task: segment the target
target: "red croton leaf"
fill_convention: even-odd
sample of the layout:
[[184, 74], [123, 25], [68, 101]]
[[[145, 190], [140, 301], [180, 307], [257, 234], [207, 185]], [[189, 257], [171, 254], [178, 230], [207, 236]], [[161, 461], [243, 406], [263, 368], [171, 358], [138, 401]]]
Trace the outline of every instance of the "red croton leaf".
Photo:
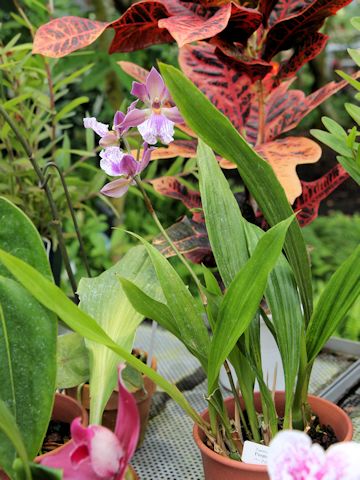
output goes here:
[[231, 16], [225, 29], [212, 39], [212, 42], [217, 43], [217, 41], [228, 43], [228, 44], [239, 43], [245, 46], [248, 39], [258, 28], [262, 20], [262, 14], [256, 10], [232, 4], [231, 12]]
[[[274, 25], [277, 22], [292, 15], [297, 14], [311, 4], [315, 0], [277, 0], [274, 2], [272, 1], [273, 4], [269, 22], [270, 26]], [[268, 3], [267, 0], [261, 0], [264, 4]]]
[[104, 31], [111, 24], [107, 22], [100, 22], [73, 16], [66, 16], [61, 18], [55, 19], [46, 24], [41, 26], [37, 31], [34, 40], [33, 49], [33, 53], [38, 53], [48, 57], [57, 58], [67, 55], [76, 50], [86, 47], [95, 41]]
[[251, 87], [252, 83], [249, 77], [242, 75], [228, 66], [223, 64], [214, 53], [215, 47], [208, 44], [201, 42], [194, 46], [188, 45], [179, 50], [179, 62], [182, 70], [207, 96], [217, 108], [223, 112], [232, 122], [237, 129], [241, 132], [245, 126], [250, 110], [250, 105], [254, 97], [254, 93]]
[[228, 49], [224, 50], [223, 48], [215, 48], [215, 54], [223, 64], [240, 74], [247, 75], [251, 80], [253, 82], [264, 79], [267, 74], [271, 72], [273, 68], [271, 64], [260, 59], [250, 59], [243, 55], [239, 51], [237, 55], [233, 56]]
[[335, 14], [340, 9], [349, 4], [353, 0], [316, 0], [298, 13], [277, 22], [273, 26], [269, 31], [266, 39], [266, 43], [263, 56], [264, 60], [269, 61], [275, 55], [281, 51], [290, 49], [299, 44], [310, 35], [317, 31], [323, 24], [326, 18]]
[[325, 46], [328, 39], [328, 36], [318, 32], [314, 32], [313, 34], [308, 37], [300, 44], [295, 47], [294, 52], [290, 59], [282, 63], [279, 71], [278, 76], [281, 79], [292, 78], [300, 68], [318, 55], [322, 51]]
[[110, 47], [109, 53], [122, 52], [129, 52], [141, 49], [153, 45], [163, 43], [169, 43], [174, 40], [167, 30], [159, 25], [160, 20], [168, 17], [170, 14], [164, 4], [158, 1], [146, 0], [134, 4], [128, 8], [124, 14], [117, 20], [111, 23], [111, 27], [115, 29], [115, 35]]
[[302, 194], [295, 202], [293, 206], [294, 211], [299, 212], [297, 217], [301, 226], [303, 227], [309, 224], [317, 217], [320, 204], [320, 202], [326, 198], [342, 183], [349, 178], [349, 175], [341, 165], [339, 163], [328, 172], [317, 180], [310, 182], [302, 182]]
[[[215, 266], [215, 263], [204, 222], [198, 223], [184, 216], [181, 220], [167, 229], [167, 232], [171, 239], [175, 244], [178, 250], [187, 258], [194, 263], [203, 264], [207, 266]], [[174, 251], [169, 245], [165, 238], [160, 235], [153, 240], [153, 244], [161, 253], [167, 257], [171, 257], [175, 255]]]
[[176, 15], [166, 18], [161, 19], [158, 23], [159, 28], [166, 28], [172, 36], [177, 42], [180, 47], [192, 42], [207, 39], [212, 37], [224, 30], [228, 23], [231, 13], [231, 4], [227, 4], [217, 9], [204, 9], [200, 4], [200, 9], [197, 7], [195, 11], [189, 8], [180, 12]]
[[[197, 191], [189, 189], [179, 181], [176, 177], [171, 176], [161, 177], [150, 181], [156, 191], [160, 193], [165, 196], [179, 200], [190, 210], [195, 209], [201, 208], [201, 200], [200, 193]], [[203, 221], [203, 213], [201, 212], [195, 211], [192, 218], [195, 222], [199, 222]]]
[[259, 0], [258, 10], [262, 13], [263, 17], [263, 24], [266, 28], [267, 26], [268, 20], [272, 10], [274, 6], [278, 1], [279, 0]]
[[[289, 89], [294, 80], [288, 80], [280, 84], [266, 99], [265, 116], [266, 125], [265, 134], [265, 142], [273, 141], [283, 133], [295, 128], [303, 118], [328, 98], [349, 84], [345, 81], [335, 82], [331, 82], [308, 96], [306, 96], [301, 90]], [[257, 138], [258, 124], [258, 107], [256, 102], [253, 102], [246, 127], [247, 137], [248, 141], [255, 143]], [[356, 78], [360, 77], [360, 72], [352, 76]]]

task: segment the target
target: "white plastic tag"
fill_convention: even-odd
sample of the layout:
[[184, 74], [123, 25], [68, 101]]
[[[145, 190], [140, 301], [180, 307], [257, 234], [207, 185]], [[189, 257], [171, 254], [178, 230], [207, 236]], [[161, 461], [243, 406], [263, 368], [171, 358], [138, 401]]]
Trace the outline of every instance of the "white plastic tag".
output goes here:
[[254, 442], [249, 441], [245, 441], [243, 451], [241, 458], [244, 463], [260, 465], [267, 465], [268, 452], [269, 448], [268, 446], [261, 445]]

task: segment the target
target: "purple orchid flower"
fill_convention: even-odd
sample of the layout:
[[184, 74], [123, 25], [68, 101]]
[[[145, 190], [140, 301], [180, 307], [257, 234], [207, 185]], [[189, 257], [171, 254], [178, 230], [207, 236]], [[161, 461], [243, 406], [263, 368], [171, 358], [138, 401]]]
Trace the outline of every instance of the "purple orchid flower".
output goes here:
[[166, 106], [172, 101], [171, 97], [162, 77], [153, 66], [144, 83], [133, 82], [131, 93], [144, 103], [147, 108], [142, 110], [134, 108], [127, 113], [122, 124], [123, 128], [137, 127], [144, 141], [150, 144], [156, 144], [158, 139], [164, 144], [168, 144], [173, 141], [174, 129], [175, 123], [185, 123], [177, 107], [170, 107]]
[[[95, 133], [101, 137], [99, 143], [103, 147], [118, 146], [120, 138], [127, 132], [129, 128], [124, 128], [122, 124], [126, 115], [122, 111], [117, 111], [114, 116], [113, 123], [113, 127], [111, 131], [109, 131], [109, 125], [98, 122], [95, 117], [87, 117], [83, 119], [84, 127], [87, 128], [91, 128]], [[127, 112], [131, 112], [135, 107], [137, 100], [130, 105]]]
[[100, 192], [108, 196], [118, 198], [125, 194], [130, 185], [135, 185], [134, 177], [142, 172], [146, 168], [150, 161], [151, 153], [154, 148], [150, 148], [146, 142], [143, 149], [142, 159], [139, 163], [133, 156], [122, 151], [117, 147], [108, 147], [100, 153], [101, 160], [100, 162], [100, 166], [109, 176], [119, 176], [123, 177], [106, 184]]
[[42, 465], [63, 470], [63, 480], [123, 480], [130, 460], [134, 453], [137, 445], [140, 429], [139, 416], [135, 400], [125, 387], [121, 378], [123, 366], [119, 366], [118, 378], [119, 398], [117, 418], [114, 432], [100, 425], [91, 425], [85, 428], [80, 423], [80, 418], [75, 419], [71, 425], [72, 440], [62, 448], [60, 452], [41, 461]]
[[308, 435], [303, 432], [297, 431], [283, 431], [278, 434], [270, 444], [268, 460], [268, 471], [271, 480], [360, 480], [360, 444], [353, 442], [347, 442], [339, 443], [331, 447], [325, 452], [320, 445], [312, 444], [311, 440]]

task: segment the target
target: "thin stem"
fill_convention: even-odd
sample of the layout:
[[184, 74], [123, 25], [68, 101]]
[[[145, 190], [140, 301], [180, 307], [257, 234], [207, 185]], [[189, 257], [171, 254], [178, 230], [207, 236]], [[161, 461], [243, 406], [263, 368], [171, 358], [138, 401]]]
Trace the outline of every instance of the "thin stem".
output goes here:
[[52, 195], [51, 191], [45, 180], [42, 170], [37, 162], [29, 145], [24, 137], [20, 132], [13, 121], [4, 108], [0, 104], [0, 113], [4, 119], [9, 125], [26, 153], [30, 162], [33, 166], [34, 170], [38, 177], [47, 197], [53, 220], [52, 224], [56, 231], [60, 249], [61, 251], [64, 264], [75, 298], [77, 298], [77, 287], [74, 275], [73, 274], [66, 248], [61, 226], [61, 222], [57, 207]]
[[[72, 202], [67, 186], [66, 181], [64, 177], [62, 172], [56, 163], [52, 162], [48, 162], [43, 171], [44, 176], [47, 170], [47, 169], [52, 167], [55, 168], [60, 178], [65, 195], [68, 206], [79, 244], [81, 254], [87, 274], [91, 278], [91, 273], [88, 261], [84, 244], [83, 240], [77, 220]], [[45, 180], [47, 183], [49, 176]]]
[[140, 176], [135, 176], [134, 179], [139, 189], [142, 194], [147, 208], [150, 214], [158, 227], [160, 231], [176, 254], [181, 261], [185, 266], [189, 272], [193, 279], [199, 291], [200, 296], [202, 300], [203, 304], [206, 304], [206, 298], [202, 290], [201, 284], [198, 278], [193, 270], [182, 254], [179, 251], [171, 239], [162, 225], [152, 205], [151, 201], [146, 192], [139, 177]]
[[229, 365], [227, 361], [225, 361], [224, 364], [225, 370], [229, 380], [231, 388], [238, 411], [241, 421], [244, 427], [244, 429], [249, 440], [253, 438], [252, 437], [250, 430], [248, 428], [241, 406], [240, 401], [233, 378], [231, 372]]

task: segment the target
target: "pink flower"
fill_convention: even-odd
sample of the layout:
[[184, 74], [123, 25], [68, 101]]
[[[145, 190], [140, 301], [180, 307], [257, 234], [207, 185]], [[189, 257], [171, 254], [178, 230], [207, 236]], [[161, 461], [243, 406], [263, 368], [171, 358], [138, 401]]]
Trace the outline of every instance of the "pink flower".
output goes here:
[[[101, 137], [99, 143], [103, 147], [118, 146], [120, 138], [128, 131], [128, 128], [124, 128], [122, 125], [125, 115], [122, 111], [117, 111], [114, 116], [113, 123], [113, 129], [109, 132], [109, 126], [97, 121], [95, 117], [87, 117], [83, 119], [84, 127], [92, 129], [95, 133]], [[128, 113], [134, 109], [137, 102], [133, 102], [128, 109]]]
[[156, 144], [158, 138], [163, 144], [168, 144], [173, 141], [174, 129], [174, 124], [184, 122], [177, 108], [165, 106], [171, 102], [170, 95], [161, 76], [155, 68], [152, 68], [146, 79], [145, 84], [134, 82], [131, 93], [144, 103], [147, 108], [142, 110], [134, 108], [127, 113], [122, 124], [123, 128], [137, 127], [145, 142], [149, 144]]
[[153, 148], [149, 148], [145, 142], [144, 146], [142, 158], [139, 163], [132, 155], [124, 153], [119, 147], [108, 147], [100, 153], [101, 160], [100, 162], [100, 166], [109, 176], [119, 176], [123, 177], [106, 184], [102, 189], [101, 192], [108, 196], [118, 198], [125, 194], [129, 187], [129, 186], [134, 184], [134, 177], [142, 172], [147, 166], [149, 162]]
[[353, 442], [346, 442], [337, 444], [331, 447], [325, 452], [322, 447], [316, 444], [312, 444], [311, 439], [304, 432], [294, 431], [283, 431], [278, 434], [270, 444], [268, 460], [268, 471], [271, 480], [360, 480], [360, 444]]
[[138, 410], [134, 399], [124, 386], [121, 379], [121, 371], [124, 366], [119, 366], [119, 399], [117, 419], [114, 433], [101, 425], [91, 425], [85, 428], [80, 423], [80, 418], [75, 419], [71, 425], [72, 442], [68, 443], [59, 453], [41, 461], [42, 465], [63, 470], [63, 480], [123, 480], [129, 462], [136, 449], [140, 428]]

